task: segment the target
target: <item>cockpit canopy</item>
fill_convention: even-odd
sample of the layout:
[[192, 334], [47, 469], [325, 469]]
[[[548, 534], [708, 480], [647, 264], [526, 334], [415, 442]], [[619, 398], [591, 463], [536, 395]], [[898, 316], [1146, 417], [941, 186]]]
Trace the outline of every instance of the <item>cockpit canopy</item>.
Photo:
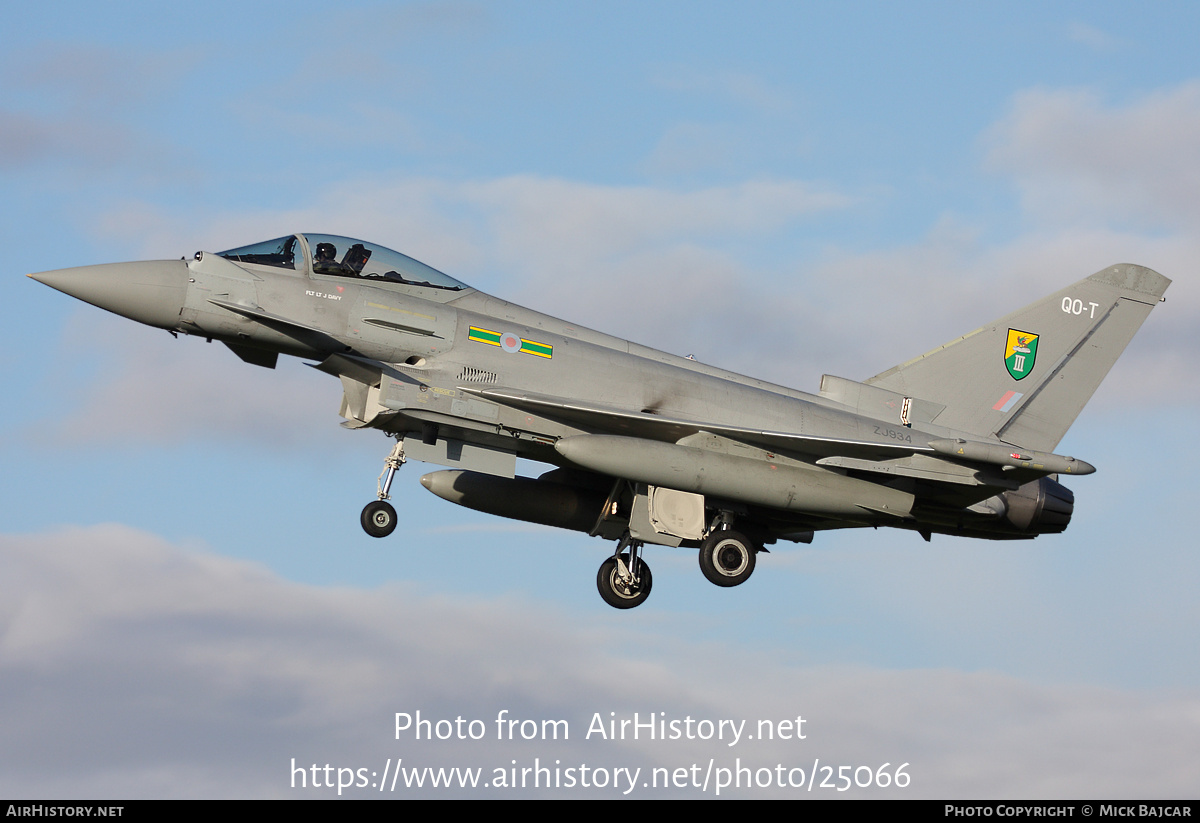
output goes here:
[[305, 271], [320, 275], [355, 277], [455, 291], [467, 289], [466, 285], [423, 263], [386, 247], [342, 236], [321, 234], [307, 234], [283, 237], [221, 252], [218, 254], [231, 261]]

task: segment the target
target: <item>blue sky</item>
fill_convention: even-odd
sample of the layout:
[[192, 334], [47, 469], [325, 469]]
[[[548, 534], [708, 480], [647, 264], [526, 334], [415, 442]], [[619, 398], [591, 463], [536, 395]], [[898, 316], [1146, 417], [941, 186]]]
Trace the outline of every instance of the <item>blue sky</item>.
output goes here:
[[[9, 298], [0, 309], [4, 493], [0, 509], [0, 747], [6, 763], [0, 790], [11, 796], [326, 796], [336, 791], [290, 788], [290, 759], [378, 769], [389, 756], [416, 765], [496, 766], [534, 758], [666, 768], [741, 758], [758, 763], [912, 764], [907, 797], [1194, 797], [1200, 700], [1197, 561], [1192, 528], [1200, 309], [1193, 272], [1200, 255], [1200, 73], [1193, 47], [1199, 13], [1192, 4], [794, 4], [768, 3], [122, 4], [118, 10], [54, 2], [7, 11], [11, 47], [0, 60], [0, 182]], [[1016, 546], [876, 531], [832, 534], [769, 554], [746, 586], [722, 591], [702, 580], [691, 553], [652, 548], [656, 590], [643, 608], [616, 614], [595, 595], [594, 571], [611, 547], [579, 535], [499, 521], [435, 500], [416, 483], [423, 466], [409, 464], [396, 481], [401, 529], [385, 542], [365, 537], [356, 523], [389, 447], [382, 435], [338, 428], [339, 384], [292, 359], [271, 372], [244, 364], [222, 347], [135, 326], [25, 279], [26, 272], [228, 248], [300, 230], [346, 234], [395, 247], [492, 294], [666, 350], [813, 392], [824, 371], [860, 380], [1115, 262], [1140, 262], [1174, 279], [1173, 286], [1060, 447], [1100, 467], [1074, 483], [1076, 515], [1067, 533]], [[580, 739], [594, 713], [635, 711], [749, 720], [806, 715], [811, 738], [799, 741], [614, 743]], [[503, 708], [527, 717], [572, 719], [570, 743], [395, 741], [394, 712], [492, 719]], [[796, 790], [753, 788], [745, 796], [794, 795]]]

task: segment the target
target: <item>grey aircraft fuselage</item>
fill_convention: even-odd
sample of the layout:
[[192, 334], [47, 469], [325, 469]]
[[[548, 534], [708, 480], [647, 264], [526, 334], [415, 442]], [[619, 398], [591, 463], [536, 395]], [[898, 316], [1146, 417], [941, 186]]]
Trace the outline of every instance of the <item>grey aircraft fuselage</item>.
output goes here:
[[[719, 586], [736, 586], [750, 577], [758, 551], [780, 539], [808, 542], [819, 529], [872, 526], [997, 539], [1019, 539], [1065, 530], [1074, 497], [1056, 478], [1095, 471], [1089, 464], [1052, 451], [1171, 281], [1146, 268], [1122, 264], [1096, 274], [933, 351], [862, 382], [825, 375], [818, 396], [760, 381], [616, 338], [489, 296], [385, 247], [337, 236], [308, 233], [185, 260], [87, 266], [29, 276], [116, 314], [171, 331], [220, 340], [248, 363], [273, 368], [280, 353], [307, 359], [342, 382], [344, 426], [377, 428], [396, 438], [376, 500], [363, 509], [362, 526], [375, 537], [392, 533], [397, 515], [386, 501], [395, 470], [410, 457], [452, 467], [421, 477], [424, 486], [446, 500], [493, 514], [573, 529], [619, 541], [596, 581], [604, 600], [619, 609], [637, 606], [648, 596], [653, 579], [641, 553], [644, 544], [698, 547], [704, 576]], [[559, 467], [536, 479], [514, 476], [517, 456]]]

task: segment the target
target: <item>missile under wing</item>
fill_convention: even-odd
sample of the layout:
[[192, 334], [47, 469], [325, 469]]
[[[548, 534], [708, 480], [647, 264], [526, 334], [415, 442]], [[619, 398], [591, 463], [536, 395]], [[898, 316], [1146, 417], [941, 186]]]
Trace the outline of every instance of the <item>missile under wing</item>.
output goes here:
[[[821, 530], [871, 526], [986, 539], [1027, 539], [1067, 528], [1075, 497], [1059, 480], [1095, 471], [1086, 461], [1054, 452], [1061, 439], [1171, 281], [1140, 265], [1114, 265], [940, 347], [861, 382], [825, 374], [815, 396], [647, 348], [500, 300], [387, 247], [336, 235], [298, 234], [219, 253], [198, 252], [190, 259], [82, 267], [30, 276], [89, 303], [168, 331], [220, 340], [247, 363], [273, 369], [280, 354], [298, 356], [341, 382], [341, 413], [348, 428], [381, 430], [394, 440], [374, 500], [362, 510], [362, 527], [380, 538], [396, 529], [396, 512], [388, 501], [396, 471], [410, 458], [449, 467], [422, 476], [422, 485], [443, 499], [492, 514], [581, 531], [616, 543], [597, 575], [598, 591], [609, 605], [626, 609], [643, 603], [653, 586], [645, 545], [696, 548], [702, 573], [717, 586], [737, 586], [751, 577], [759, 552], [780, 541], [808, 542]], [[548, 464], [538, 478], [515, 476], [517, 456]]]

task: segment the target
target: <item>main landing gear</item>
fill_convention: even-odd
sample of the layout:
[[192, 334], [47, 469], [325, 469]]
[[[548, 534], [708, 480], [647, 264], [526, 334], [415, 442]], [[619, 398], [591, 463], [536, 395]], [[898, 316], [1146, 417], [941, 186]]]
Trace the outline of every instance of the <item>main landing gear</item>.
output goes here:
[[365, 506], [360, 517], [361, 525], [368, 535], [379, 538], [386, 537], [394, 531], [397, 525], [397, 514], [393, 506], [388, 503], [390, 488], [396, 472], [406, 461], [403, 445], [403, 439], [398, 437], [396, 444], [385, 461], [385, 467], [377, 483], [378, 499]]
[[613, 556], [603, 562], [597, 574], [597, 587], [602, 598], [609, 605], [619, 609], [628, 609], [636, 607], [645, 601], [649, 595], [652, 587], [652, 577], [649, 565], [641, 558], [643, 544], [639, 541], [630, 539], [627, 533], [619, 542]]
[[754, 570], [758, 548], [755, 543], [741, 533], [732, 530], [722, 529], [711, 533], [701, 546], [699, 552], [699, 563], [701, 571], [708, 580], [717, 586], [726, 587], [737, 586], [749, 579]]
[[[652, 585], [652, 576], [649, 566], [642, 558], [643, 542], [630, 537], [629, 532], [625, 532], [612, 556], [605, 560], [597, 573], [597, 588], [603, 600], [614, 608], [629, 609], [641, 605], [649, 596]], [[702, 573], [713, 584], [723, 587], [737, 586], [749, 579], [755, 568], [757, 553], [762, 550], [761, 546], [743, 533], [727, 528], [731, 521], [724, 515], [713, 524], [714, 529], [699, 547], [699, 562]]]

